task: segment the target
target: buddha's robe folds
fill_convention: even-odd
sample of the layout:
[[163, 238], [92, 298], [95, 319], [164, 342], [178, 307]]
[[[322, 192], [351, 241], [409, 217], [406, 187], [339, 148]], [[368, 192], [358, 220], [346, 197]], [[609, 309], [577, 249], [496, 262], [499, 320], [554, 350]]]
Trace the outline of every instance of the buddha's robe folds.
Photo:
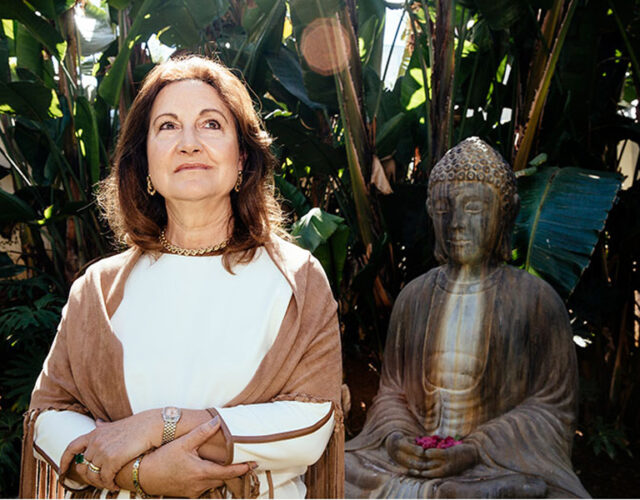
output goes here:
[[[387, 339], [379, 390], [369, 410], [363, 431], [346, 445], [346, 497], [431, 498], [454, 494], [467, 497], [500, 496], [528, 496], [530, 484], [547, 485], [546, 496], [589, 497], [572, 469], [570, 460], [577, 401], [577, 365], [570, 326], [564, 304], [552, 288], [542, 280], [510, 266], [503, 265], [494, 270], [486, 279], [472, 284], [460, 284], [448, 280], [443, 268], [437, 268], [411, 282], [403, 289], [394, 306]], [[425, 435], [458, 436], [477, 447], [479, 463], [457, 476], [428, 480], [407, 475], [407, 469], [395, 463], [385, 449], [385, 439], [396, 430], [411, 438]]]

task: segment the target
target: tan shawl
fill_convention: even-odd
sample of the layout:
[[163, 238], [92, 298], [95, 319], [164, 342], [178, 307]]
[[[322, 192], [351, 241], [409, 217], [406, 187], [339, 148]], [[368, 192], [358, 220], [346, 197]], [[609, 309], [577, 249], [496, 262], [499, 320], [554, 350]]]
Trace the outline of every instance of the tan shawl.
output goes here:
[[[132, 412], [125, 388], [122, 345], [113, 332], [109, 320], [122, 300], [126, 279], [142, 253], [139, 249], [130, 249], [120, 254], [104, 259], [89, 267], [84, 275], [74, 282], [57, 334], [33, 392], [29, 411], [25, 414], [21, 476], [20, 497], [27, 498], [57, 495], [61, 492], [48, 465], [34, 459], [33, 452], [34, 423], [39, 413], [49, 409], [75, 411], [108, 421], [115, 421], [130, 416]], [[292, 298], [275, 341], [247, 386], [228, 406], [268, 402], [277, 399], [331, 401], [335, 409], [335, 430], [328, 446], [320, 460], [308, 470], [305, 480], [309, 498], [338, 498], [343, 496], [344, 476], [343, 458], [344, 438], [340, 403], [342, 366], [339, 329], [335, 302], [325, 275], [319, 263], [308, 252], [275, 237], [265, 248], [292, 288]], [[232, 484], [226, 485], [235, 496], [247, 496], [247, 476], [242, 489], [234, 489]], [[212, 496], [219, 496], [222, 491], [212, 491]]]

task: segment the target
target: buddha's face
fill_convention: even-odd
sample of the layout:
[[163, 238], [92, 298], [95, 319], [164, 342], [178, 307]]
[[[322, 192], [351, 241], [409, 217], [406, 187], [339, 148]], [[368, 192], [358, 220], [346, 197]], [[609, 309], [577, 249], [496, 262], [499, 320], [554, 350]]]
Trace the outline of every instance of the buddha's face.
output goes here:
[[500, 201], [498, 191], [493, 185], [475, 181], [439, 182], [433, 189], [429, 210], [433, 220], [436, 238], [448, 256], [451, 264], [464, 266], [473, 266], [489, 262], [498, 242], [500, 219]]

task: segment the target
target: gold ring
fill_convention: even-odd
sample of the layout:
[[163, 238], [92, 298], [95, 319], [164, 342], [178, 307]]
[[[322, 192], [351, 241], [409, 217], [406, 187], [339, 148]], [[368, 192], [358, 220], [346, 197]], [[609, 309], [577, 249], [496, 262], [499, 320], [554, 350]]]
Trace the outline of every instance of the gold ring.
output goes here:
[[96, 473], [100, 473], [101, 469], [101, 467], [97, 466], [94, 464], [90, 462], [87, 462], [88, 469], [93, 472]]

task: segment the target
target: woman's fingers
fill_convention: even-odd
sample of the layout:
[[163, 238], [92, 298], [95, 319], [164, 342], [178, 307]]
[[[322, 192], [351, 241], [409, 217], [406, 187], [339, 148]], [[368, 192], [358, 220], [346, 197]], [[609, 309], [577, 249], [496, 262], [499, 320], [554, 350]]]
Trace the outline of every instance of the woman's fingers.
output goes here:
[[77, 438], [68, 445], [61, 458], [60, 463], [60, 474], [65, 474], [73, 462], [76, 455], [83, 452], [86, 448], [88, 444], [89, 439], [89, 435], [85, 434]]
[[[117, 472], [113, 472], [112, 470], [102, 469], [96, 474], [99, 478], [102, 487], [112, 491], [120, 489], [115, 482], [115, 476]], [[93, 473], [90, 469], [88, 473]]]
[[88, 464], [84, 463], [85, 464], [77, 464], [76, 470], [81, 479], [81, 482], [94, 487], [102, 488], [102, 486], [99, 474], [89, 471]]
[[76, 470], [86, 479], [87, 483], [100, 488], [111, 490], [118, 490], [119, 488], [114, 481], [114, 477], [109, 476], [110, 473], [102, 468], [97, 458], [86, 455], [84, 456], [85, 462], [77, 466]]
[[203, 460], [203, 470], [207, 477], [216, 480], [221, 480], [235, 478], [247, 473], [250, 469], [250, 465], [246, 463], [227, 465], [226, 466]]
[[179, 438], [184, 446], [190, 449], [196, 450], [220, 429], [220, 419], [216, 416], [211, 420], [204, 423], [195, 428], [185, 435]]
[[91, 484], [99, 488], [110, 490], [117, 490], [119, 489], [113, 480], [108, 478], [103, 475], [102, 471], [99, 466], [95, 466], [99, 469], [97, 472], [95, 468], [92, 469], [90, 466], [87, 466], [86, 471], [86, 476], [91, 482]]

